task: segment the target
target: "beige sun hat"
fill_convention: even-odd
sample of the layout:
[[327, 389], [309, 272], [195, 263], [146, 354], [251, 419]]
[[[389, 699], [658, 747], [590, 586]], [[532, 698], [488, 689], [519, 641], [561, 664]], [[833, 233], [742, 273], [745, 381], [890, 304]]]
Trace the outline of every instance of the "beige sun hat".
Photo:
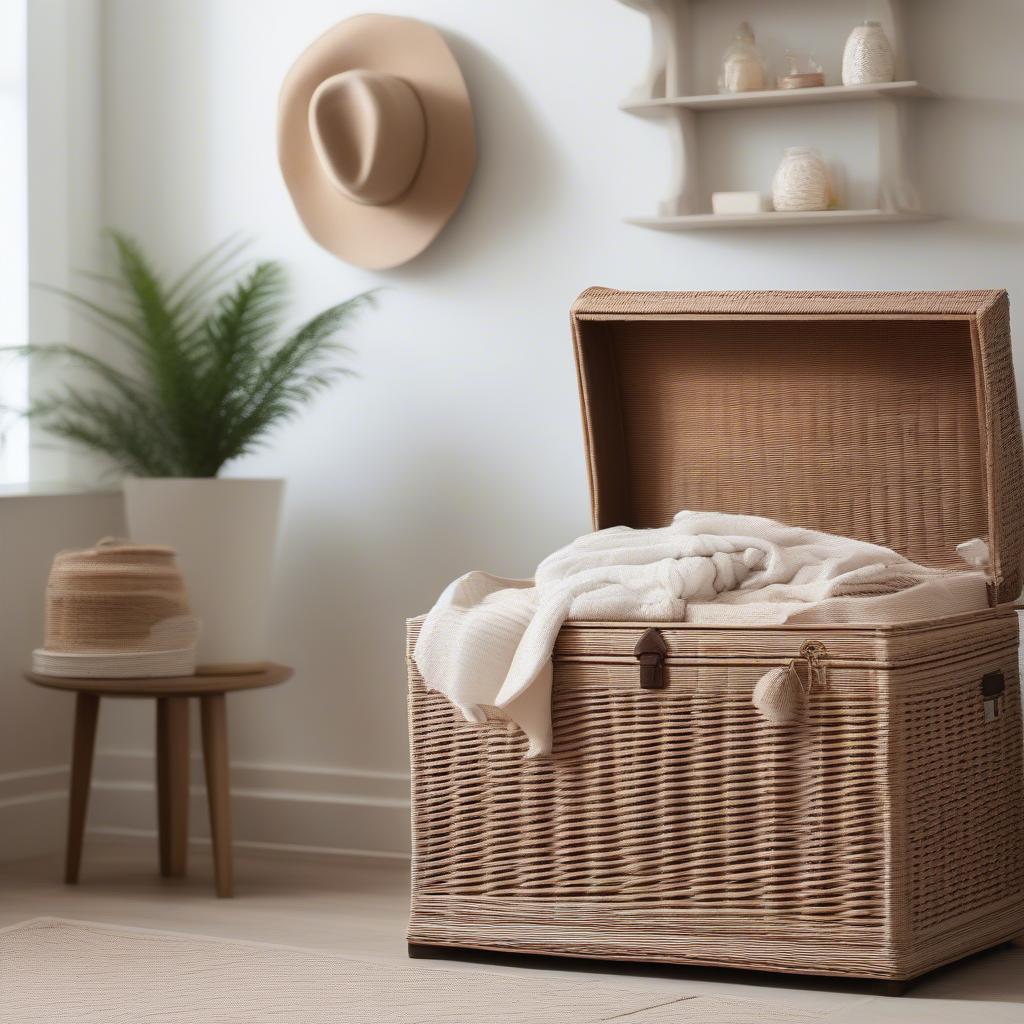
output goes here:
[[136, 545], [114, 538], [105, 538], [90, 549], [60, 552], [55, 556], [46, 585], [44, 647], [33, 652], [33, 671], [44, 675], [85, 678], [132, 678], [189, 675], [194, 673], [200, 623], [190, 612], [184, 581], [172, 547]]
[[442, 36], [435, 28], [414, 19], [383, 15], [361, 15], [334, 25], [301, 54], [285, 78], [279, 98], [278, 153], [284, 179], [300, 218], [315, 241], [343, 260], [368, 269], [385, 269], [404, 263], [421, 253], [435, 238], [458, 207], [472, 175], [477, 156], [472, 111], [463, 75]]

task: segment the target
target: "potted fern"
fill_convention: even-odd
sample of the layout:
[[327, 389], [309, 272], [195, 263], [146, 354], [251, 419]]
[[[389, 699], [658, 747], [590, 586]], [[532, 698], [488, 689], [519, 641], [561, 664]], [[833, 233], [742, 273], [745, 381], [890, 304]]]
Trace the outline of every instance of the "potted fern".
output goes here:
[[123, 471], [127, 524], [134, 541], [170, 544], [178, 551], [193, 608], [205, 624], [197, 658], [202, 666], [250, 665], [264, 661], [270, 571], [284, 483], [278, 479], [221, 478], [224, 467], [266, 443], [271, 434], [341, 375], [351, 373], [335, 361], [345, 349], [338, 337], [356, 312], [373, 300], [368, 292], [329, 307], [286, 336], [281, 330], [286, 284], [281, 264], [270, 261], [239, 269], [239, 246], [219, 246], [174, 280], [166, 281], [132, 239], [114, 232], [115, 274], [94, 278], [111, 292], [109, 301], [97, 302], [71, 293], [59, 292], [78, 310], [103, 329], [117, 348], [107, 360], [67, 343], [25, 348], [29, 357], [69, 362], [89, 383], [66, 383], [34, 403], [28, 413], [49, 434], [106, 456]]

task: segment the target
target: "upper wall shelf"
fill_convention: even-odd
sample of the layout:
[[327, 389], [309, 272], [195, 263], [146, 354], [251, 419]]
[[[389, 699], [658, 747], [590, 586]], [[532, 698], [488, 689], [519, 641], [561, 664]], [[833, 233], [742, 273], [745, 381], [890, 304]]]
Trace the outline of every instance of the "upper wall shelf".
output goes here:
[[625, 101], [619, 107], [624, 111], [641, 116], [655, 116], [678, 109], [701, 111], [712, 110], [809, 104], [829, 102], [860, 101], [893, 97], [928, 97], [934, 95], [914, 80], [866, 85], [846, 86], [838, 85], [799, 89], [780, 89], [741, 93], [726, 93]]

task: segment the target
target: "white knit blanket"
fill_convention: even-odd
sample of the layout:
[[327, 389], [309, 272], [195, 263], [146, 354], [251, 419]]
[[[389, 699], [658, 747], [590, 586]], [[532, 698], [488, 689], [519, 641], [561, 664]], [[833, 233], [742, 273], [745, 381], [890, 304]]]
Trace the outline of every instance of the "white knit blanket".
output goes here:
[[986, 577], [981, 571], [940, 571], [920, 566], [886, 548], [838, 536], [792, 527], [761, 517], [682, 511], [667, 528], [645, 530], [617, 527], [586, 535], [543, 560], [533, 581], [504, 579], [473, 571], [450, 583], [425, 619], [413, 656], [426, 685], [446, 695], [470, 722], [486, 722], [485, 706], [497, 708], [527, 734], [531, 756], [550, 752], [552, 737], [550, 708], [553, 646], [560, 628], [568, 620], [679, 622], [759, 626], [798, 621], [883, 624], [939, 617], [987, 607]]

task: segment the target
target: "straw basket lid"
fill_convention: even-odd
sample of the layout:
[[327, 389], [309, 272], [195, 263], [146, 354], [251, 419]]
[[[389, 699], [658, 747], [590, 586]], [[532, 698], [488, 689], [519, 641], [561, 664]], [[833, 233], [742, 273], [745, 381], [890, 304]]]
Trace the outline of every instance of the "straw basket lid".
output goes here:
[[594, 287], [582, 293], [571, 309], [595, 528], [664, 526], [683, 508], [761, 515], [887, 546], [924, 565], [964, 569], [955, 547], [974, 537], [988, 538], [992, 603], [1014, 601], [1022, 591], [1024, 459], [1010, 345], [1008, 300], [1004, 291], [882, 293], [838, 292], [627, 292]]
[[46, 587], [44, 648], [36, 653], [36, 670], [51, 674], [78, 674], [72, 668], [95, 676], [96, 656], [113, 675], [120, 658], [133, 676], [187, 674], [194, 670], [195, 647], [200, 623], [190, 612], [183, 576], [172, 547], [131, 544], [115, 538], [107, 538], [84, 550], [62, 551], [55, 556]]

